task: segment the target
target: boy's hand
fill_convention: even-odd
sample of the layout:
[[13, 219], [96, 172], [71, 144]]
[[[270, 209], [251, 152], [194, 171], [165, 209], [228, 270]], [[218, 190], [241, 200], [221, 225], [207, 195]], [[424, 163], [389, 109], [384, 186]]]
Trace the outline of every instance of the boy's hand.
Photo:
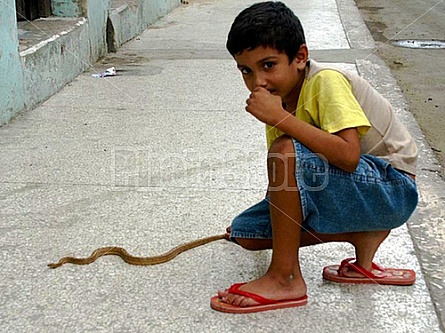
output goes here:
[[247, 105], [245, 109], [259, 120], [264, 123], [269, 125], [274, 126], [281, 122], [286, 116], [289, 116], [289, 113], [283, 109], [282, 105], [282, 101], [280, 97], [276, 95], [271, 94], [269, 91], [262, 87], [258, 87], [253, 90], [250, 95], [246, 102]]

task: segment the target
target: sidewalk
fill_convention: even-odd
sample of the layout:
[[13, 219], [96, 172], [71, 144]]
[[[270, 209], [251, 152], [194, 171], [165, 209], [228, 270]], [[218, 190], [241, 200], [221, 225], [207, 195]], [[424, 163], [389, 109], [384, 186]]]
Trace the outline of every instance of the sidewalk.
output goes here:
[[[116, 53], [110, 55], [39, 107], [24, 114], [0, 129], [0, 248], [1, 252], [0, 271], [0, 332], [340, 332], [344, 333], [441, 332], [435, 308], [443, 316], [443, 256], [444, 247], [434, 238], [442, 220], [444, 185], [434, 174], [435, 163], [411, 114], [405, 110], [403, 97], [383, 62], [372, 54], [373, 43], [352, 0], [285, 1], [300, 18], [306, 31], [311, 57], [358, 71], [390, 99], [399, 115], [414, 134], [422, 151], [418, 177], [422, 202], [409, 224], [394, 231], [377, 254], [376, 261], [386, 266], [413, 267], [419, 276], [413, 287], [343, 285], [322, 281], [322, 266], [338, 263], [354, 253], [348, 244], [327, 244], [301, 249], [302, 270], [308, 285], [309, 303], [306, 307], [246, 315], [227, 315], [209, 309], [210, 296], [234, 283], [260, 277], [268, 267], [270, 251], [248, 252], [228, 242], [220, 241], [183, 253], [171, 262], [149, 267], [132, 266], [115, 257], [105, 257], [88, 266], [66, 265], [53, 271], [45, 265], [67, 255], [88, 256], [96, 247], [121, 246], [136, 255], [149, 256], [163, 253], [175, 246], [194, 239], [222, 233], [235, 215], [263, 197], [267, 182], [265, 163], [266, 151], [264, 127], [243, 110], [247, 92], [234, 62], [225, 49], [225, 41], [231, 22], [240, 11], [255, 1], [237, 0], [190, 0], [190, 4], [177, 8]], [[98, 79], [90, 75], [112, 66], [118, 70], [118, 76]], [[425, 280], [418, 258], [429, 278]]]

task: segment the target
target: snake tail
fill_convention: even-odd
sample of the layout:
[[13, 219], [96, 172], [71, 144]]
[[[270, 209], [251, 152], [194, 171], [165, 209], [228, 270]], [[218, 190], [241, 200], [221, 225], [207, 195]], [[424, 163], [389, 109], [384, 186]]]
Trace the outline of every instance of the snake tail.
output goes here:
[[97, 260], [100, 257], [108, 255], [115, 255], [121, 257], [126, 263], [134, 265], [154, 265], [164, 263], [173, 259], [178, 255], [183, 252], [208, 243], [222, 239], [226, 239], [226, 235], [222, 234], [199, 239], [180, 245], [165, 253], [157, 256], [147, 257], [140, 257], [131, 255], [123, 247], [104, 247], [96, 249], [90, 256], [85, 258], [67, 257], [63, 257], [56, 263], [52, 263], [48, 264], [48, 267], [54, 269], [68, 263], [79, 265], [85, 265], [90, 264]]

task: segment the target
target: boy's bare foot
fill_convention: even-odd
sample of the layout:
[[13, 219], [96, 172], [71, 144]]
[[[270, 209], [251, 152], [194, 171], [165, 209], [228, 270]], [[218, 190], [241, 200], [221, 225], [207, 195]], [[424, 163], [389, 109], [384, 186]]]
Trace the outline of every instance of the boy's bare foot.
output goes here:
[[[298, 279], [292, 278], [275, 277], [270, 274], [267, 274], [261, 278], [248, 283], [239, 288], [241, 290], [256, 294], [268, 299], [277, 300], [285, 300], [296, 299], [305, 296], [307, 291], [306, 284], [302, 278]], [[224, 291], [219, 291], [218, 296], [226, 303], [238, 306], [252, 306], [260, 304], [248, 297], [231, 294], [226, 290]]]
[[[385, 231], [359, 232], [347, 233], [341, 236], [355, 247], [356, 259], [356, 263], [367, 271], [375, 271], [376, 275], [378, 272], [373, 269], [373, 260], [376, 252], [381, 244], [388, 236], [391, 231], [387, 230]], [[366, 276], [359, 272], [349, 269], [345, 269], [342, 273], [345, 277], [358, 278]]]

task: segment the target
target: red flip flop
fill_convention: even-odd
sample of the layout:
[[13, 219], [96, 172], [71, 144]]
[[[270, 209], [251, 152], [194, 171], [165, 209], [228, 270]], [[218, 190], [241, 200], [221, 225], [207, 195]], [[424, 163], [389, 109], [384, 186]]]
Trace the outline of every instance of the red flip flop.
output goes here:
[[[356, 263], [352, 262], [356, 258], [349, 258], [342, 261], [340, 265], [333, 265], [324, 267], [323, 272], [323, 279], [341, 283], [352, 283], [373, 284], [406, 286], [414, 284], [416, 278], [416, 274], [413, 270], [407, 269], [383, 268], [372, 262], [372, 271], [368, 271]], [[362, 277], [355, 277], [347, 276], [347, 271], [353, 271], [365, 275]]]
[[260, 304], [251, 306], [238, 306], [230, 304], [223, 302], [219, 296], [215, 296], [211, 298], [211, 308], [218, 311], [222, 312], [231, 313], [237, 313], [241, 314], [246, 313], [251, 313], [279, 309], [301, 306], [307, 304], [307, 295], [296, 299], [282, 300], [280, 301], [268, 299], [256, 294], [244, 291], [238, 289], [246, 283], [240, 283], [232, 285], [229, 289], [229, 293], [243, 296], [248, 297]]

